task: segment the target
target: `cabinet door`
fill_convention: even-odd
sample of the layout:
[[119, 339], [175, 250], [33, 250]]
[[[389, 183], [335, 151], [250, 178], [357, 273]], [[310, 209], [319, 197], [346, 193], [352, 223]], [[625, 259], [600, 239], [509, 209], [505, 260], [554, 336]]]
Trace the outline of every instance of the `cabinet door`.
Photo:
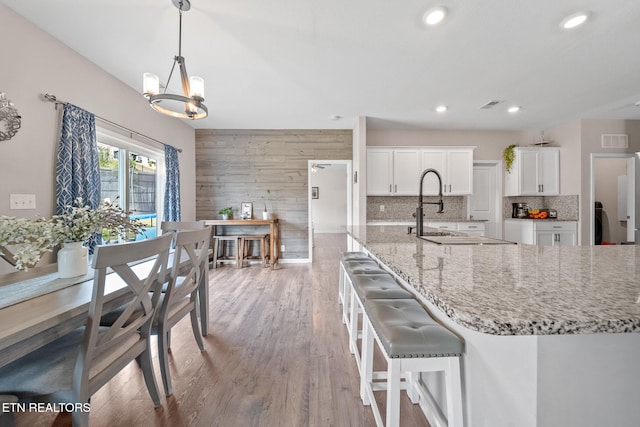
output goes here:
[[399, 195], [418, 196], [420, 172], [420, 152], [417, 150], [394, 150], [393, 155], [393, 195]]
[[[443, 181], [443, 194], [445, 194], [444, 189], [447, 171], [447, 153], [443, 150], [422, 150], [422, 159], [421, 172], [429, 168], [435, 169], [440, 175]], [[439, 184], [436, 176], [430, 173], [425, 178], [423, 184], [423, 195], [438, 195], [439, 191]]]
[[518, 177], [520, 180], [520, 195], [538, 195], [540, 190], [539, 185], [539, 179], [538, 152], [536, 151], [519, 150], [516, 155], [519, 159]]
[[541, 150], [538, 154], [538, 182], [540, 186], [540, 193], [547, 195], [559, 195], [559, 150]]
[[556, 245], [556, 239], [557, 233], [550, 231], [537, 231], [536, 234], [536, 244], [539, 246], [552, 246]]
[[367, 152], [367, 195], [392, 195], [392, 170], [393, 152], [390, 150], [375, 150], [369, 149]]
[[570, 246], [575, 246], [576, 244], [576, 233], [563, 231], [564, 232], [557, 232], [556, 235], [556, 240], [555, 245]]
[[470, 195], [473, 191], [473, 150], [450, 150], [448, 153], [448, 165], [445, 183], [445, 193], [448, 195]]

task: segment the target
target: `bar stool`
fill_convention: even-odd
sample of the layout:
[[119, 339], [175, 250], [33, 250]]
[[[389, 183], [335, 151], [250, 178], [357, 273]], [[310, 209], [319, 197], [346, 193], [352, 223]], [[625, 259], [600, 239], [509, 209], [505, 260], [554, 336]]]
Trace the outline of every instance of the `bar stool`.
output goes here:
[[[223, 262], [230, 259], [234, 259], [236, 264], [237, 268], [241, 268], [239, 245], [240, 236], [234, 235], [217, 235], [212, 237], [213, 241], [213, 268], [217, 268], [218, 262]], [[224, 242], [229, 242], [233, 243], [234, 247], [234, 258], [226, 257], [226, 243]], [[221, 244], [221, 252], [219, 247]]]
[[361, 260], [368, 260], [373, 261], [368, 255], [362, 252], [343, 252], [340, 256], [339, 281], [339, 287], [338, 291], [339, 301], [338, 299], [339, 304], [344, 304], [344, 283], [345, 271], [343, 263], [344, 261]]
[[363, 302], [370, 299], [412, 299], [413, 297], [411, 293], [398, 284], [390, 274], [386, 273], [384, 274], [357, 274], [352, 276], [352, 289], [350, 301], [349, 320], [347, 324], [349, 344], [350, 352], [355, 355], [356, 362], [359, 372], [361, 372], [361, 357], [358, 350], [357, 341], [362, 335], [358, 327], [359, 314], [363, 313]]
[[263, 235], [244, 235], [240, 236], [240, 265], [243, 266], [245, 259], [250, 259], [247, 253], [248, 247], [249, 249], [247, 242], [252, 241], [260, 241], [260, 256], [263, 267], [267, 267], [268, 246], [269, 240], [269, 234], [265, 234]]
[[344, 261], [342, 265], [344, 269], [343, 300], [343, 323], [348, 324], [350, 305], [350, 301], [352, 289], [352, 276], [362, 274], [388, 274], [385, 270], [381, 269], [375, 261], [371, 260], [366, 260], [361, 260]]
[[[418, 403], [420, 399], [430, 404], [434, 402], [429, 393], [423, 393], [419, 381], [419, 373], [444, 371], [444, 384], [446, 388], [447, 420], [446, 424], [450, 427], [463, 426], [462, 405], [462, 396], [459, 359], [463, 352], [464, 345], [458, 337], [435, 321], [415, 299], [371, 299], [364, 302], [364, 321], [360, 394], [364, 405], [371, 405], [378, 427], [383, 426], [382, 418], [374, 396], [374, 391], [387, 391], [386, 416], [385, 427], [398, 427], [400, 422], [400, 390], [405, 388], [412, 403]], [[378, 345], [387, 363], [387, 371], [373, 372], [373, 362], [374, 342]], [[406, 374], [403, 382], [402, 373]]]

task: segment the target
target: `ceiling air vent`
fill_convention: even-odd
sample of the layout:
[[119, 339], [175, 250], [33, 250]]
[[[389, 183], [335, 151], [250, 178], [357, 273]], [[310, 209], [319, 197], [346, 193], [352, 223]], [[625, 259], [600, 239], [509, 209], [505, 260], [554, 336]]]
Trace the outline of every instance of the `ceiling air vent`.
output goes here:
[[502, 101], [495, 100], [494, 100], [487, 102], [487, 103], [480, 107], [480, 109], [489, 109], [500, 103]]
[[601, 148], [609, 148], [611, 149], [616, 148], [629, 148], [628, 141], [628, 134], [601, 134]]

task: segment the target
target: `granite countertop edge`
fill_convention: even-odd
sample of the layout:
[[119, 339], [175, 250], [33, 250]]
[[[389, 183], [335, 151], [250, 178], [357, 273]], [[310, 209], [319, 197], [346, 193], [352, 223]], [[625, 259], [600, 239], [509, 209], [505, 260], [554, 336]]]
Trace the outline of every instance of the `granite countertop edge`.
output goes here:
[[[474, 331], [493, 335], [508, 336], [588, 334], [595, 333], [635, 333], [640, 332], [640, 318], [600, 320], [571, 320], [543, 319], [527, 321], [517, 321], [509, 322], [492, 319], [484, 319], [459, 310], [443, 299], [426, 285], [422, 283], [416, 283], [416, 279], [400, 269], [394, 260], [377, 251], [375, 247], [362, 240], [356, 235], [350, 232], [348, 233], [382, 263], [412, 287], [419, 294], [435, 306], [456, 323], [466, 328]], [[369, 228], [377, 226], [366, 226]]]

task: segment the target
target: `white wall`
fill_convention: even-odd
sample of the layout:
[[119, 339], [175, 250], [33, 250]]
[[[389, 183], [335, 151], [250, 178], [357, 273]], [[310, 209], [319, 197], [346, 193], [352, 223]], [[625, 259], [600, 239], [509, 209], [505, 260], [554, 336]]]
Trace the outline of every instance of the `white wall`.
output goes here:
[[312, 219], [315, 233], [341, 233], [346, 232], [347, 212], [346, 165], [333, 165], [324, 169], [319, 169], [314, 174], [313, 172], [310, 186], [319, 188], [319, 199], [312, 199]]
[[[184, 220], [195, 219], [195, 131], [183, 121], [162, 115], [152, 110], [140, 93], [126, 85], [2, 5], [0, 5], [0, 27], [3, 35], [2, 52], [2, 65], [0, 69], [0, 88], [14, 104], [22, 118], [22, 126], [15, 137], [0, 144], [0, 214], [23, 217], [51, 216], [55, 209], [55, 163], [57, 143], [59, 136], [59, 116], [61, 108], [56, 111], [53, 103], [42, 101], [41, 94], [47, 92], [54, 94], [61, 100], [70, 102], [97, 115], [181, 149], [180, 159], [182, 212]], [[9, 196], [13, 193], [36, 194], [36, 210], [9, 210]]]

